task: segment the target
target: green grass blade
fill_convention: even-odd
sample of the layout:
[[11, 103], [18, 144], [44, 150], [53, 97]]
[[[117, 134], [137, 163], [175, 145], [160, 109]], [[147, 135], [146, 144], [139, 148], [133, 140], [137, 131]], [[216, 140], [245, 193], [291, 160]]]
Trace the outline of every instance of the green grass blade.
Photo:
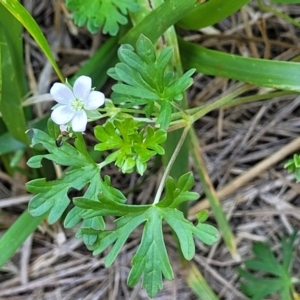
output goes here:
[[186, 282], [193, 292], [199, 299], [204, 300], [219, 300], [217, 296], [214, 293], [207, 282], [194, 263], [190, 262], [186, 262], [186, 265], [184, 270]]
[[97, 89], [101, 88], [104, 84], [108, 77], [107, 70], [115, 65], [118, 61], [117, 54], [117, 50], [119, 46], [118, 41], [116, 37], [112, 37], [105, 42], [100, 48], [82, 67], [68, 82], [72, 85], [77, 78], [82, 75], [86, 75], [92, 78], [93, 87]]
[[46, 216], [38, 217], [33, 217], [25, 210], [23, 213], [17, 220], [5, 233], [0, 240], [0, 269], [7, 260], [13, 256], [13, 255], [26, 239], [37, 227]]
[[206, 169], [206, 167], [201, 154], [201, 150], [198, 139], [193, 129], [190, 130], [191, 151], [194, 162], [194, 166], [196, 170], [199, 175], [204, 191], [209, 201], [215, 218], [222, 236], [227, 247], [229, 251], [234, 258], [238, 258], [236, 243], [228, 222], [227, 221], [221, 205], [211, 181]]
[[141, 33], [148, 37], [152, 42], [156, 42], [156, 41], [169, 27], [173, 25], [180, 20], [184, 16], [191, 11], [200, 4], [197, 0], [170, 0], [165, 2], [150, 13], [140, 22], [134, 27], [121, 39], [120, 43], [128, 43], [134, 45], [139, 37]]
[[53, 67], [61, 81], [64, 82], [64, 77], [61, 72], [52, 54], [51, 49], [45, 37], [36, 22], [25, 8], [20, 4], [18, 0], [0, 0], [0, 3], [23, 25], [32, 36], [43, 52]]
[[26, 146], [22, 143], [12, 137], [12, 135], [8, 132], [1, 134], [0, 137], [0, 156], [6, 154], [22, 149], [24, 149]]
[[196, 45], [192, 43], [184, 41], [180, 38], [179, 43], [183, 65], [186, 69], [194, 67], [197, 71], [206, 74], [228, 78], [261, 86], [285, 90], [300, 92], [300, 64], [298, 63], [271, 60], [248, 58], [207, 49]]
[[2, 24], [2, 28], [4, 28], [6, 33], [9, 37], [9, 41], [11, 46], [10, 49], [11, 55], [13, 58], [13, 62], [14, 66], [17, 71], [15, 74], [17, 83], [22, 96], [26, 94], [28, 90], [27, 85], [27, 81], [25, 71], [24, 59], [23, 46], [23, 27], [11, 14], [11, 13], [0, 4], [0, 14], [1, 18], [0, 20]]
[[205, 2], [201, 5], [188, 14], [176, 24], [180, 27], [187, 29], [197, 29], [209, 26], [218, 22], [231, 15], [251, 0], [226, 0], [228, 1], [220, 0], [210, 0]]
[[5, 30], [5, 28], [0, 20], [0, 52], [1, 58], [0, 83], [1, 88], [0, 99], [0, 109], [4, 121], [8, 130], [12, 135], [16, 139], [25, 144], [29, 144], [29, 140], [25, 132], [26, 130], [26, 123], [21, 101], [22, 96], [16, 74], [23, 70], [16, 70], [13, 62], [14, 60], [12, 46], [10, 43], [10, 37]]

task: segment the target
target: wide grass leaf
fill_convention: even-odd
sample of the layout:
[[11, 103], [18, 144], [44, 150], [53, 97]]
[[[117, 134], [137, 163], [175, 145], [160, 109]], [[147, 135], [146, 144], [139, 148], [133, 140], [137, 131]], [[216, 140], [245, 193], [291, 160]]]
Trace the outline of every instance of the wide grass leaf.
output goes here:
[[231, 15], [239, 9], [246, 4], [250, 2], [250, 0], [226, 0], [228, 1], [220, 0], [210, 0], [206, 1], [201, 5], [188, 14], [175, 25], [187, 29], [197, 29], [209, 26], [217, 23], [222, 20]]
[[26, 130], [26, 122], [21, 99], [23, 95], [24, 90], [21, 90], [16, 74], [23, 71], [21, 70], [17, 70], [14, 62], [18, 59], [12, 55], [15, 53], [12, 49], [13, 46], [10, 40], [11, 38], [10, 33], [6, 31], [0, 19], [0, 64], [1, 68], [0, 73], [0, 109], [4, 121], [8, 130], [15, 139], [25, 144], [29, 144], [29, 140], [25, 132]]
[[187, 68], [195, 67], [200, 73], [228, 78], [270, 88], [277, 89], [300, 92], [300, 63], [271, 60], [250, 58], [224, 53], [217, 51], [208, 49], [180, 39], [179, 44], [181, 51], [182, 59], [184, 67]]

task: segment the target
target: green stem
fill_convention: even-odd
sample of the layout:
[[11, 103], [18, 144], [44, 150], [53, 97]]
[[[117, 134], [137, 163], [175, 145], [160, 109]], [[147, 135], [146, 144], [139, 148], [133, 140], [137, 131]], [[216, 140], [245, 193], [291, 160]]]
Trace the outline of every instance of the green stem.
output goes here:
[[263, 100], [267, 100], [272, 98], [285, 96], [292, 95], [298, 95], [299, 93], [300, 92], [288, 91], [276, 91], [278, 92], [273, 92], [265, 94], [259, 95], [254, 95], [236, 98], [231, 101], [228, 105], [222, 106], [225, 108], [227, 108], [239, 105], [244, 104], [251, 102], [254, 102]]
[[226, 106], [226, 105], [230, 104], [230, 103], [233, 99], [234, 98], [243, 93], [249, 90], [249, 89], [253, 86], [249, 84], [245, 84], [245, 85], [235, 91], [213, 103], [205, 107], [191, 116], [194, 122], [202, 117], [209, 112], [215, 109]]
[[[227, 108], [247, 103], [271, 99], [272, 98], [298, 94], [298, 92], [290, 91], [279, 91], [275, 92], [271, 92], [266, 94], [258, 95], [254, 95], [236, 98], [234, 99], [227, 98], [227, 99], [222, 98], [210, 104], [208, 104], [198, 107], [186, 110], [186, 113], [190, 115], [194, 122], [213, 110], [221, 108]], [[171, 125], [168, 129], [168, 131], [173, 131], [179, 128], [185, 127], [186, 121], [181, 119], [183, 113], [177, 112], [172, 114], [172, 120]]]
[[[233, 99], [237, 95], [248, 90], [253, 87], [251, 85], [247, 85], [248, 87], [241, 88], [235, 92], [214, 102], [210, 104], [206, 104], [195, 108], [184, 110], [182, 109], [178, 112], [172, 113], [171, 117], [172, 121], [167, 131], [170, 132], [186, 127], [186, 121], [182, 115], [188, 115], [194, 122], [210, 112], [216, 109], [223, 108], [227, 108], [247, 103], [266, 100], [277, 97], [280, 97], [299, 94], [298, 92], [290, 91], [278, 91], [260, 95], [255, 95], [240, 97]], [[135, 117], [133, 118], [137, 121], [149, 123], [155, 123], [156, 117], [151, 119], [147, 118]], [[143, 110], [125, 109], [121, 108], [119, 112], [126, 113], [133, 113], [144, 114]], [[101, 118], [109, 117], [109, 114], [103, 114]], [[105, 112], [107, 109], [99, 109], [99, 112]]]
[[182, 146], [184, 142], [188, 132], [190, 128], [190, 126], [186, 126], [183, 131], [181, 136], [175, 149], [168, 163], [162, 178], [154, 200], [153, 203], [154, 205], [158, 203], [160, 199], [164, 186], [165, 186], [165, 182], [175, 161]]

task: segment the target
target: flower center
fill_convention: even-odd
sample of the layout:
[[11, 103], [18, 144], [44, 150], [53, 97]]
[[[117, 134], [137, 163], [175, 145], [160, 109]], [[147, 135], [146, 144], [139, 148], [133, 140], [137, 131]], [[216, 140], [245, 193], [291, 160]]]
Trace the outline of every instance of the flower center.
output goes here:
[[75, 111], [80, 111], [84, 109], [84, 102], [80, 99], [77, 98], [73, 100], [71, 106]]

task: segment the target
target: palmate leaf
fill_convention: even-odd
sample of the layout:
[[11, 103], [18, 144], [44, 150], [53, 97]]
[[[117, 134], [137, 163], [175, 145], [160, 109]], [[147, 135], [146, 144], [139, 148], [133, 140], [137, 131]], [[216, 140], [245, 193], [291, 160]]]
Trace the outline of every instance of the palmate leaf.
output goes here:
[[115, 150], [109, 155], [108, 155], [103, 164], [108, 164], [114, 162], [117, 167], [124, 173], [131, 173], [136, 169], [139, 174], [143, 175], [147, 167], [147, 163], [151, 157], [157, 154], [163, 155], [164, 151], [163, 147], [159, 145], [163, 143], [166, 139], [166, 132], [160, 129], [155, 130], [150, 126], [144, 128], [139, 131], [140, 124], [133, 119], [128, 117], [124, 118], [126, 119], [120, 120], [115, 119], [113, 122], [110, 121], [101, 126], [96, 126], [94, 131], [95, 133], [95, 137], [101, 142], [95, 145], [95, 150], [101, 151], [110, 150]]
[[288, 160], [284, 165], [284, 168], [286, 168], [289, 174], [290, 173], [294, 173], [297, 181], [299, 182], [300, 180], [300, 156], [298, 154], [294, 154], [293, 159]]
[[270, 278], [265, 278], [257, 277], [246, 271], [241, 269], [239, 273], [243, 278], [247, 280], [247, 283], [243, 283], [241, 284], [242, 290], [246, 295], [251, 296], [251, 300], [261, 300], [265, 299], [266, 296], [277, 292], [282, 289], [282, 282], [280, 279]]
[[[239, 269], [238, 271], [242, 278], [242, 282], [241, 284], [243, 292], [247, 295], [253, 297], [250, 299], [259, 300], [263, 300], [266, 296], [277, 292], [281, 295], [280, 300], [292, 300], [291, 291], [293, 286], [292, 277], [289, 273], [293, 258], [293, 247], [296, 237], [296, 232], [290, 238], [282, 240], [283, 259], [281, 264], [272, 252], [268, 246], [262, 243], [255, 243], [253, 247], [253, 253], [255, 254], [255, 258], [246, 261], [245, 264], [246, 269]], [[253, 271], [263, 272], [266, 274], [262, 276], [255, 276]], [[252, 270], [252, 273], [248, 272]]]
[[139, 5], [138, 5], [136, 0], [91, 0], [87, 1], [83, 0], [66, 0], [66, 5], [69, 10], [74, 11], [73, 16], [75, 22], [78, 26], [82, 26], [86, 24], [89, 31], [93, 34], [98, 32], [99, 28], [103, 26], [103, 33], [108, 33], [114, 36], [118, 33], [120, 23], [122, 25], [127, 24], [127, 18], [124, 16], [127, 15], [127, 11], [135, 12], [139, 9]]
[[111, 97], [113, 101], [127, 107], [133, 107], [139, 104], [145, 106], [145, 112], [148, 117], [154, 112], [158, 114], [157, 122], [162, 129], [166, 129], [170, 123], [172, 110], [172, 101], [182, 100], [184, 91], [193, 83], [192, 75], [196, 69], [190, 70], [177, 79], [172, 72], [167, 72], [167, 68], [173, 54], [172, 47], [165, 47], [157, 57], [153, 43], [146, 37], [141, 35], [136, 44], [135, 50], [131, 45], [121, 45], [118, 51], [118, 55], [120, 62], [115, 67], [108, 70], [108, 75], [119, 82], [112, 87], [114, 92]]
[[[94, 216], [115, 216], [119, 217], [116, 221], [116, 226], [114, 230], [100, 231], [96, 231], [89, 228], [82, 228], [82, 233], [87, 234], [97, 235], [97, 241], [92, 245], [88, 245], [94, 255], [102, 253], [111, 245], [111, 249], [105, 260], [105, 265], [108, 267], [113, 263], [131, 233], [139, 226], [144, 224], [141, 242], [137, 250], [132, 259], [132, 268], [128, 277], [128, 284], [133, 287], [142, 277], [142, 285], [150, 296], [155, 296], [158, 291], [162, 288], [162, 278], [173, 279], [173, 273], [165, 246], [162, 229], [164, 219], [178, 237], [180, 243], [180, 247], [185, 259], [190, 260], [194, 256], [195, 250], [195, 246], [193, 236], [197, 237], [203, 242], [207, 244], [212, 244], [218, 239], [218, 232], [213, 226], [201, 223], [196, 226], [185, 218], [182, 212], [178, 211], [176, 207], [185, 201], [198, 199], [199, 194], [188, 191], [194, 183], [191, 172], [182, 176], [176, 184], [172, 178], [168, 179], [166, 195], [162, 201], [156, 205], [127, 205], [123, 203], [117, 202], [101, 194], [97, 201], [84, 198], [74, 198], [74, 204], [80, 208], [94, 210]], [[85, 214], [81, 217], [85, 218]]]
[[[97, 165], [88, 155], [84, 148], [83, 139], [79, 136], [75, 143], [76, 148], [64, 142], [61, 147], [57, 147], [55, 140], [45, 133], [37, 129], [33, 129], [32, 145], [42, 144], [49, 154], [39, 155], [29, 158], [28, 165], [33, 168], [37, 168], [41, 167], [41, 160], [45, 158], [61, 165], [73, 167], [61, 178], [53, 181], [47, 181], [44, 179], [36, 179], [27, 183], [26, 187], [29, 192], [36, 194], [29, 202], [29, 211], [34, 216], [40, 216], [46, 213], [49, 213], [48, 218], [49, 223], [51, 224], [55, 222], [60, 218], [70, 201], [68, 194], [69, 189], [72, 188], [80, 190], [89, 183], [95, 192], [95, 190], [100, 190], [99, 169]], [[87, 192], [89, 197], [91, 197], [88, 188]]]

